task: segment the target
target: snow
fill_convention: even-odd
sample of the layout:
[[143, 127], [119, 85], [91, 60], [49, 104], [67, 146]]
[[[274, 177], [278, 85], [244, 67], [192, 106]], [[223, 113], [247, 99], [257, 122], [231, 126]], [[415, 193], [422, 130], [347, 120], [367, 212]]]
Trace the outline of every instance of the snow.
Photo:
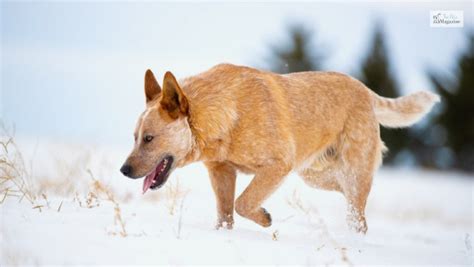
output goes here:
[[[0, 265], [33, 264], [43, 265], [58, 264], [165, 264], [170, 265], [193, 264], [229, 264], [314, 265], [318, 264], [365, 265], [371, 264], [398, 265], [472, 265], [473, 203], [473, 178], [465, 174], [403, 169], [382, 169], [377, 172], [369, 199], [366, 215], [369, 228], [366, 236], [350, 232], [346, 223], [346, 207], [344, 198], [339, 193], [317, 190], [307, 187], [297, 175], [291, 174], [282, 186], [264, 205], [274, 218], [271, 228], [264, 228], [235, 214], [234, 230], [214, 229], [216, 219], [215, 202], [206, 170], [202, 164], [194, 164], [174, 172], [164, 188], [141, 195], [142, 180], [133, 180], [121, 176], [118, 171], [121, 161], [127, 156], [127, 151], [116, 150], [112, 152], [78, 146], [73, 148], [77, 153], [65, 153], [65, 147], [49, 146], [36, 153], [33, 184], [41, 184], [44, 178], [64, 179], [73, 184], [74, 192], [44, 191], [46, 198], [37, 198], [42, 210], [35, 208], [27, 201], [9, 198], [0, 206]], [[65, 177], [54, 170], [52, 156], [46, 156], [46, 149], [52, 155], [63, 156], [63, 160], [80, 169], [90, 168], [95, 177], [115, 196], [127, 236], [120, 236], [121, 226], [116, 220], [115, 204], [97, 191], [98, 198], [88, 196], [91, 180], [83, 170]], [[237, 194], [250, 182], [251, 176], [239, 175]], [[91, 157], [79, 157], [85, 151], [94, 153]]]

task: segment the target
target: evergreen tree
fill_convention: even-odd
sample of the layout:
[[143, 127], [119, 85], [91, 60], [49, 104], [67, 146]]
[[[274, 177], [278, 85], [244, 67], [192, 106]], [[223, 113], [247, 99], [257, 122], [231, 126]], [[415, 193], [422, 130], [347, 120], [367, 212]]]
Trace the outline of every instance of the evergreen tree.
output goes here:
[[293, 24], [288, 27], [288, 41], [282, 46], [273, 46], [271, 49], [270, 65], [270, 69], [275, 72], [284, 74], [285, 73], [298, 72], [303, 71], [320, 70], [323, 59], [322, 54], [315, 53], [317, 50], [313, 43], [314, 37], [314, 31], [306, 27], [302, 24]]
[[[433, 144], [438, 158], [434, 158], [435, 162], [424, 163], [437, 166], [448, 161], [449, 165], [444, 167], [454, 168], [472, 172], [474, 171], [474, 30], [468, 33], [466, 51], [461, 54], [458, 59], [457, 68], [449, 76], [454, 78], [448, 78], [435, 71], [428, 71], [428, 75], [436, 90], [441, 96], [442, 111], [434, 120], [437, 126], [441, 126], [441, 132], [445, 132], [446, 138], [440, 138], [437, 143]], [[439, 134], [440, 127], [433, 127], [432, 130], [435, 131], [432, 135]]]
[[[364, 59], [362, 64], [360, 80], [365, 83], [365, 85], [376, 93], [381, 96], [393, 98], [400, 96], [399, 90], [397, 84], [390, 68], [390, 63], [387, 49], [385, 41], [385, 37], [382, 25], [383, 24], [377, 23], [375, 29], [373, 39], [368, 52]], [[403, 150], [409, 142], [408, 133], [406, 129], [387, 129], [381, 126], [381, 137], [389, 151], [385, 157], [383, 162], [394, 165], [397, 154]]]

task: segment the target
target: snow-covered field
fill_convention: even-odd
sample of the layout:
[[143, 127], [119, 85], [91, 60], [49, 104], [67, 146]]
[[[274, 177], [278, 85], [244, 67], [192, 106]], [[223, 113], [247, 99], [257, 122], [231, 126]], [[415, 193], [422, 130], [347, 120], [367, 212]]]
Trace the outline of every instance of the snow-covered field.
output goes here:
[[[23, 264], [166, 264], [170, 265], [189, 264], [232, 264], [313, 265], [320, 264], [365, 265], [369, 264], [398, 265], [472, 265], [473, 203], [473, 178], [463, 174], [410, 170], [382, 169], [376, 175], [367, 206], [368, 234], [364, 236], [349, 232], [345, 222], [345, 202], [341, 194], [308, 188], [296, 174], [288, 176], [286, 182], [264, 205], [274, 218], [271, 228], [263, 228], [237, 215], [233, 230], [214, 230], [216, 216], [214, 196], [203, 164], [194, 164], [173, 173], [166, 186], [160, 190], [141, 195], [141, 180], [131, 180], [120, 175], [118, 170], [128, 151], [108, 151], [80, 146], [39, 146], [36, 153], [27, 153], [26, 157], [33, 160], [31, 188], [41, 193], [34, 204], [10, 196], [0, 207], [1, 222], [0, 231], [0, 266]], [[242, 191], [250, 180], [250, 176], [240, 175], [238, 181], [238, 192]], [[92, 175], [98, 182], [93, 186]]]

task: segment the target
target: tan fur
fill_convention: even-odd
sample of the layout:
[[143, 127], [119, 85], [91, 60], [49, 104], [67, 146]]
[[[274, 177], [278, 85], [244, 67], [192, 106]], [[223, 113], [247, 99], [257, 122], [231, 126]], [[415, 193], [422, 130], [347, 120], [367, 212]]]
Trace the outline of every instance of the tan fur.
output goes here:
[[[235, 201], [235, 209], [238, 214], [264, 226], [271, 226], [271, 216], [260, 206], [282, 183], [289, 172], [296, 171], [308, 185], [318, 188], [338, 191], [344, 194], [348, 203], [348, 222], [358, 232], [367, 232], [364, 210], [375, 170], [381, 163], [384, 146], [379, 133], [379, 123], [393, 127], [408, 126], [425, 115], [437, 100], [435, 95], [424, 92], [393, 100], [379, 97], [360, 82], [348, 76], [332, 72], [305, 72], [280, 75], [255, 69], [227, 64], [221, 64], [201, 74], [184, 79], [178, 83], [171, 73], [166, 73], [162, 91], [156, 92], [157, 84], [148, 82], [149, 89], [145, 88], [147, 99], [147, 110], [140, 118], [136, 130], [138, 138], [133, 152], [127, 161], [136, 172], [133, 176], [143, 176], [150, 172], [165, 153], [173, 155], [177, 159], [173, 167], [181, 167], [196, 161], [203, 161], [208, 169], [217, 202], [218, 218], [217, 227], [225, 225], [230, 229], [234, 223], [233, 216], [236, 172], [241, 171], [255, 175], [248, 187]], [[143, 133], [148, 131], [160, 137], [154, 144], [143, 145], [141, 140]], [[145, 81], [155, 80], [150, 78], [147, 70]]]

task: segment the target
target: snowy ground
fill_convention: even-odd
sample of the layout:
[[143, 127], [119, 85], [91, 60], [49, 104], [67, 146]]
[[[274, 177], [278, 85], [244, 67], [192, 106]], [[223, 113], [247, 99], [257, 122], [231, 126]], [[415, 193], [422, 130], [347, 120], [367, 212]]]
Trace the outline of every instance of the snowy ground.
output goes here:
[[[35, 154], [32, 187], [46, 196], [37, 198], [37, 208], [26, 201], [19, 203], [17, 198], [8, 198], [0, 207], [0, 266], [20, 264], [269, 264], [277, 265], [294, 264], [300, 265], [333, 264], [352, 265], [363, 264], [406, 265], [472, 265], [473, 203], [473, 178], [466, 175], [412, 170], [382, 169], [377, 173], [368, 203], [367, 212], [369, 231], [365, 237], [351, 233], [345, 223], [345, 202], [341, 195], [309, 188], [295, 175], [290, 175], [284, 184], [264, 205], [274, 218], [271, 228], [263, 228], [236, 215], [234, 230], [215, 230], [215, 203], [206, 170], [201, 164], [195, 164], [175, 172], [162, 190], [141, 195], [141, 181], [124, 178], [117, 171], [127, 151], [108, 153], [82, 147], [68, 147], [71, 153], [64, 153], [64, 148], [52, 148], [47, 152], [58, 157]], [[90, 169], [93, 174], [115, 199], [116, 205], [104, 194], [95, 190], [85, 169]], [[250, 180], [250, 176], [238, 176], [238, 192], [242, 191]], [[92, 156], [82, 155], [84, 151], [93, 151]], [[114, 155], [107, 160], [99, 159], [107, 155]], [[117, 213], [125, 224], [122, 229]]]

